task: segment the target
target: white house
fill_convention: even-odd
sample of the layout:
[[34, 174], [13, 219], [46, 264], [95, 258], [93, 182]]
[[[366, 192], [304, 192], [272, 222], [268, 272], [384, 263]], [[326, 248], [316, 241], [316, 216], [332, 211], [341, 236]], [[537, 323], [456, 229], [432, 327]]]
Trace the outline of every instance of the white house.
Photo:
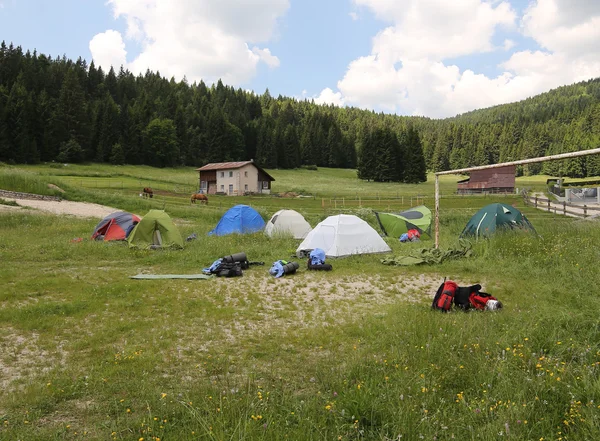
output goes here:
[[271, 182], [276, 180], [260, 167], [251, 160], [249, 161], [218, 163], [211, 163], [197, 169], [199, 173], [199, 189], [201, 193], [210, 194], [243, 195], [249, 193], [264, 193], [269, 194], [271, 190]]

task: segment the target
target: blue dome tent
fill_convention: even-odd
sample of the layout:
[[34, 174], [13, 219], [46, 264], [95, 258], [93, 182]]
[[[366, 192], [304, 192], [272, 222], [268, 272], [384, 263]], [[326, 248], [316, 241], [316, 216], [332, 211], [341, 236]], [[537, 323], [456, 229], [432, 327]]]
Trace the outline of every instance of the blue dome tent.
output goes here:
[[265, 226], [265, 222], [259, 213], [251, 207], [246, 205], [236, 205], [227, 211], [222, 217], [214, 229], [207, 234], [212, 235], [220, 236], [234, 233], [245, 234], [257, 232], [263, 230]]

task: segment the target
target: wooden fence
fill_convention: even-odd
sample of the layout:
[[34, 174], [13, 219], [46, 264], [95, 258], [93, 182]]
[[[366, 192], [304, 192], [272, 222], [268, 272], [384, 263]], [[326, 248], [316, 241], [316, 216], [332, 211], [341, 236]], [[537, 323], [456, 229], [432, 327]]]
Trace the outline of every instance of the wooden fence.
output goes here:
[[597, 215], [600, 211], [600, 206], [594, 206], [571, 204], [564, 202], [553, 201], [547, 198], [534, 195], [524, 194], [524, 203], [535, 208], [556, 214], [560, 214], [582, 218], [586, 218]]

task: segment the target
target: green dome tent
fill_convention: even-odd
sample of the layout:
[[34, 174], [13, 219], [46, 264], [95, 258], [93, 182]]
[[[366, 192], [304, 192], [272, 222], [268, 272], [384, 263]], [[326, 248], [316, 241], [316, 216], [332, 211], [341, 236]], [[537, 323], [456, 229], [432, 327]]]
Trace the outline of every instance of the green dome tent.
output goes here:
[[421, 205], [399, 213], [384, 213], [374, 212], [377, 218], [384, 235], [397, 238], [411, 229], [417, 229], [422, 236], [423, 232], [431, 237], [431, 227], [432, 215], [430, 210], [426, 207]]
[[516, 208], [506, 204], [500, 203], [495, 203], [484, 207], [475, 214], [469, 221], [459, 237], [473, 236], [477, 237], [482, 236], [488, 236], [494, 233], [498, 229], [521, 229], [535, 232], [534, 227], [524, 215]]
[[150, 210], [135, 227], [128, 238], [129, 247], [145, 248], [172, 247], [179, 248], [183, 248], [183, 240], [179, 231], [167, 213], [162, 210]]

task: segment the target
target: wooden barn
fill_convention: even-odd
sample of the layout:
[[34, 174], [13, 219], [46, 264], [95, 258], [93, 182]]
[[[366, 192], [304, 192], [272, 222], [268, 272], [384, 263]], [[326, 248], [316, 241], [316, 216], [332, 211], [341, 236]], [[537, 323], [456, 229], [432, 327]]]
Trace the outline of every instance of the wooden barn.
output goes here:
[[491, 169], [479, 170], [470, 172], [470, 177], [464, 180], [458, 181], [458, 188], [457, 192], [460, 194], [479, 193], [513, 193], [515, 189], [515, 165]]

